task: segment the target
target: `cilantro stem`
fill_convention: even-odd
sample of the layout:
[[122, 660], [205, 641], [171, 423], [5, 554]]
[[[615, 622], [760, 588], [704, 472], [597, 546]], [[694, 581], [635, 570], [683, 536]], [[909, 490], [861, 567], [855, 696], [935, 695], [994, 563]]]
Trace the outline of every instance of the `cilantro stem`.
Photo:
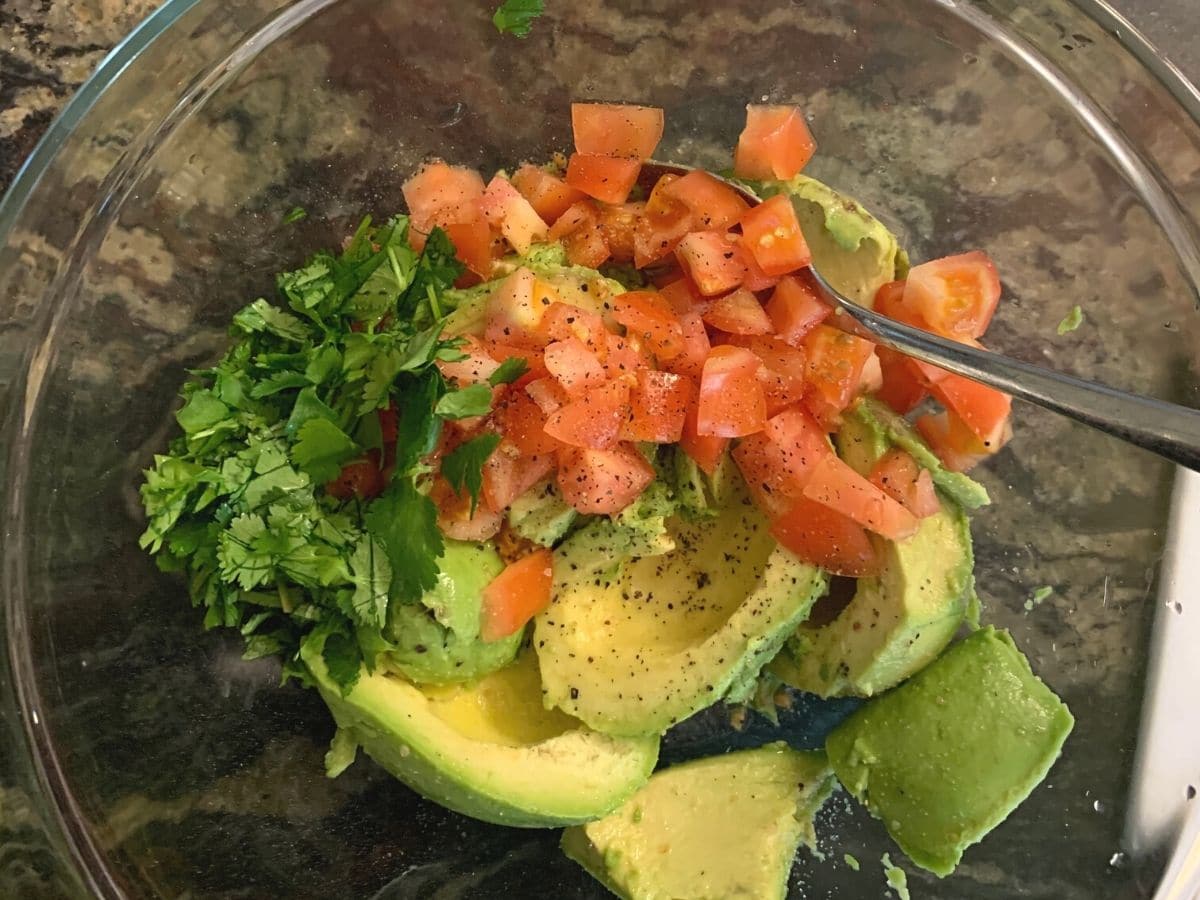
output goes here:
[[426, 289], [432, 315], [435, 321], [442, 319], [442, 314], [435, 290], [432, 284], [428, 284]]

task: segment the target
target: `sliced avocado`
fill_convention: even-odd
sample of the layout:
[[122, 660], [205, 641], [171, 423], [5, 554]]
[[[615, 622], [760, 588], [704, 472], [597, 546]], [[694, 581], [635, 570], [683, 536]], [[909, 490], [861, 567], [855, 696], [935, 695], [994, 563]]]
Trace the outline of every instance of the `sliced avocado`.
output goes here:
[[534, 641], [543, 674], [545, 702], [578, 717], [597, 730], [624, 735], [659, 733], [686, 717], [726, 697], [742, 700], [752, 692], [757, 674], [809, 610], [826, 585], [825, 574], [776, 545], [763, 518], [748, 497], [744, 483], [738, 478], [723, 509], [717, 517], [693, 522], [669, 519], [666, 537], [676, 548], [666, 555], [621, 561], [628, 545], [615, 543], [611, 523], [601, 519], [576, 532], [555, 551], [555, 591], [551, 605], [535, 619]]
[[901, 687], [865, 705], [829, 735], [826, 748], [840, 782], [884, 823], [892, 837], [914, 863], [942, 877], [951, 873], [965, 851], [1005, 819], [1045, 776], [1060, 753], [1075, 720], [1063, 702], [1038, 678], [1007, 632], [987, 627], [964, 639]]
[[[974, 593], [973, 556], [969, 524], [962, 510], [952, 500], [943, 500], [942, 511], [921, 521], [917, 534], [902, 542], [880, 541], [883, 566], [880, 576], [859, 579], [851, 602], [829, 623], [818, 626], [800, 625], [771, 666], [771, 672], [790, 686], [822, 696], [872, 696], [898, 684], [934, 659], [948, 644], [964, 620]], [[890, 445], [887, 435], [860, 416], [850, 414], [835, 438], [840, 455], [861, 474], [867, 473]]]
[[383, 647], [377, 663], [414, 682], [435, 684], [473, 680], [508, 665], [516, 655], [521, 643], [523, 631], [493, 643], [480, 640], [480, 619], [483, 588], [504, 569], [504, 562], [491, 545], [446, 540], [443, 556], [439, 560], [438, 584], [423, 596], [421, 605], [390, 603], [384, 635], [390, 643]]
[[578, 517], [578, 512], [564, 500], [554, 480], [548, 478], [517, 498], [509, 507], [508, 524], [518, 536], [545, 547], [551, 547], [563, 538]]
[[603, 819], [565, 830], [562, 840], [563, 851], [624, 900], [676, 900], [682, 898], [767, 900], [786, 897], [788, 878], [797, 849], [802, 842], [815, 851], [814, 816], [835, 785], [824, 753], [794, 751], [781, 742], [750, 750], [740, 751], [681, 764], [659, 772], [621, 807]]
[[879, 286], [907, 274], [907, 259], [893, 234], [857, 201], [802, 173], [787, 181], [751, 182], [751, 187], [764, 199], [783, 193], [791, 199], [804, 235], [812, 253], [814, 265], [836, 289], [861, 304], [871, 306]]
[[337, 757], [344, 762], [350, 740], [360, 744], [368, 755], [411, 788], [447, 808], [484, 821], [519, 827], [552, 827], [583, 822], [602, 816], [620, 804], [649, 777], [657, 759], [658, 737], [617, 738], [592, 731], [567, 715], [542, 707], [536, 662], [531, 654], [524, 654], [512, 665], [471, 684], [421, 688], [397, 675], [362, 671], [356, 684], [345, 697], [329, 676], [322, 655], [324, 637], [315, 635], [302, 646], [301, 655], [339, 727]]

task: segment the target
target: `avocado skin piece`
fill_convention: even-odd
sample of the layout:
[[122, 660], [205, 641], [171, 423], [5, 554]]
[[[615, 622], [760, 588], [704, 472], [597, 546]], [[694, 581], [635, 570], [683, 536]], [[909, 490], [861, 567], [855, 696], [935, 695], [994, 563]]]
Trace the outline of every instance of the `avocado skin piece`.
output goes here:
[[[349, 732], [372, 758], [395, 777], [425, 797], [453, 811], [488, 822], [515, 827], [556, 827], [591, 821], [617, 807], [651, 775], [658, 756], [658, 737], [622, 739], [596, 733], [581, 725], [523, 746], [470, 739], [431, 711], [430, 694], [397, 676], [362, 671], [355, 686], [345, 697], [328, 675], [321, 653], [325, 638], [313, 635], [301, 647], [301, 657], [342, 732]], [[505, 697], [504, 709], [524, 708], [530, 716], [544, 715], [535, 686], [530, 695]], [[479, 688], [480, 703], [494, 702], [494, 683], [485, 679]]]
[[[923, 520], [916, 534], [903, 542], [876, 540], [884, 561], [880, 576], [859, 579], [854, 597], [834, 621], [815, 629], [801, 624], [769, 669], [789, 686], [821, 696], [872, 696], [893, 687], [933, 660], [950, 642], [963, 621], [974, 597], [973, 555], [969, 524], [960, 506], [943, 496], [941, 511]], [[840, 456], [860, 474], [867, 474], [891, 445], [890, 435], [858, 412], [861, 407], [847, 415], [835, 439]]]
[[885, 824], [891, 836], [915, 864], [943, 877], [953, 872], [965, 848], [977, 842], [1010, 814], [1048, 774], [1075, 722], [1065, 704], [1036, 676], [1007, 633], [987, 626], [950, 648], [936, 661], [897, 689], [868, 703], [830, 734], [825, 747], [840, 783]]
[[792, 750], [780, 742], [756, 749], [734, 752], [677, 765], [657, 773], [620, 808], [599, 821], [565, 830], [561, 844], [563, 851], [613, 892], [626, 900], [721, 900], [741, 897], [750, 900], [782, 900], [786, 895], [788, 878], [797, 848], [802, 843], [815, 850], [814, 816], [835, 787], [824, 753]]

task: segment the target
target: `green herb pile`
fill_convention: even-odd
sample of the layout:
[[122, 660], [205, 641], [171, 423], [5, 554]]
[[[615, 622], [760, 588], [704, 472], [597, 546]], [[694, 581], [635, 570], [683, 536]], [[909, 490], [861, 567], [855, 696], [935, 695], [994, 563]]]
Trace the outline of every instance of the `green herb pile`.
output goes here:
[[[464, 272], [446, 236], [436, 229], [419, 255], [408, 245], [408, 218], [398, 215], [379, 228], [364, 220], [342, 254], [317, 253], [300, 269], [277, 276], [278, 295], [287, 309], [259, 298], [234, 316], [231, 348], [214, 368], [195, 372], [182, 391], [184, 402], [176, 417], [183, 432], [147, 472], [141, 492], [149, 522], [140, 544], [156, 555], [161, 569], [186, 573], [193, 604], [205, 608], [205, 627], [234, 626], [245, 636], [247, 659], [280, 653], [286, 677], [308, 678], [296, 655], [302, 639], [320, 630], [326, 664], [344, 692], [351, 690], [363, 663], [371, 671], [377, 654], [389, 648], [383, 632], [389, 602], [414, 603], [436, 583], [443, 546], [433, 503], [426, 495], [429, 470], [426, 459], [438, 442], [444, 420], [487, 414], [492, 393], [486, 384], [457, 389], [446, 382], [434, 363], [464, 359], [457, 340], [442, 338], [443, 322], [453, 307], [452, 283]], [[322, 489], [346, 464], [369, 455], [394, 461], [384, 491], [373, 500], [335, 498]], [[455, 489], [479, 495], [482, 465], [499, 439], [490, 435], [462, 444], [443, 459], [442, 471]], [[385, 448], [378, 411], [391, 407], [398, 414], [395, 444]], [[521, 366], [505, 366], [491, 378], [495, 385], [519, 377]]]

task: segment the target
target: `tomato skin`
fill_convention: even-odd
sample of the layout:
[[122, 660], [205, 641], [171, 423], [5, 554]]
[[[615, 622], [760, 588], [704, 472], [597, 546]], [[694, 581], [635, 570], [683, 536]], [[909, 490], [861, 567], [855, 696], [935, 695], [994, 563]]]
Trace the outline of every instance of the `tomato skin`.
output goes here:
[[664, 361], [675, 359], [684, 348], [682, 327], [677, 316], [666, 299], [656, 292], [644, 291], [630, 291], [612, 298], [613, 318], [627, 329], [627, 336], [635, 337], [644, 343], [657, 358]]
[[571, 109], [572, 126], [577, 153], [611, 157], [631, 158], [640, 161], [650, 158], [661, 140], [664, 128], [664, 116], [662, 108], [631, 105], [592, 103], [573, 103]]
[[912, 513], [837, 457], [832, 455], [821, 460], [810, 473], [804, 489], [805, 497], [840, 512], [864, 527], [894, 541], [900, 541], [912, 536], [918, 528], [918, 521]]
[[667, 183], [663, 188], [664, 195], [684, 205], [689, 211], [693, 230], [725, 231], [737, 222], [750, 208], [749, 204], [733, 187], [708, 173], [700, 170], [694, 170]]
[[637, 373], [637, 382], [631, 392], [629, 418], [620, 431], [620, 440], [662, 443], [677, 443], [681, 438], [688, 409], [694, 404], [696, 390], [691, 380], [679, 375], [644, 368]]
[[1001, 295], [1001, 286], [996, 268], [989, 256], [981, 251], [973, 251], [920, 264], [910, 270], [904, 286], [903, 303], [923, 319], [933, 332], [958, 340], [979, 338], [988, 327]]
[[743, 287], [714, 300], [703, 314], [703, 321], [711, 327], [736, 335], [765, 335], [772, 332], [773, 327], [770, 319], [755, 295]]
[[490, 509], [505, 510], [515, 500], [552, 472], [556, 463], [555, 454], [549, 453], [538, 456], [522, 455], [513, 445], [502, 443], [486, 460], [483, 467], [482, 495]]
[[667, 174], [662, 176], [651, 191], [642, 210], [640, 219], [635, 227], [634, 244], [634, 263], [640, 269], [670, 254], [678, 243], [692, 228], [692, 213], [686, 204], [668, 195], [669, 187], [678, 180], [678, 176]]
[[577, 396], [582, 393], [600, 387], [608, 380], [608, 376], [600, 360], [583, 341], [573, 336], [565, 339], [552, 342], [545, 349], [545, 364], [550, 374], [556, 378], [570, 396]]
[[873, 468], [869, 476], [870, 481], [906, 508], [916, 517], [923, 518], [936, 514], [941, 508], [930, 472], [920, 466], [910, 454], [898, 448], [893, 448], [880, 458]]
[[768, 275], [762, 270], [754, 256], [745, 245], [740, 234], [731, 234], [730, 239], [736, 246], [739, 258], [745, 268], [746, 273], [743, 279], [742, 286], [753, 292], [767, 291], [776, 287], [780, 280], [780, 276]]
[[760, 509], [771, 519], [782, 515], [804, 496], [804, 489], [817, 464], [834, 453], [823, 429], [808, 414], [798, 407], [791, 407], [770, 418], [762, 432], [743, 438], [733, 450], [733, 455]]
[[692, 404], [686, 412], [683, 431], [679, 440], [680, 447], [688, 457], [692, 459], [702, 471], [711, 476], [715, 472], [731, 442], [730, 438], [698, 434], [697, 427], [698, 404]]
[[806, 337], [803, 342], [807, 360], [811, 402], [810, 408], [826, 426], [834, 424], [837, 414], [849, 404], [860, 384], [864, 366], [874, 350], [874, 343], [825, 325], [817, 325]]
[[570, 186], [595, 199], [605, 203], [614, 204], [624, 203], [637, 180], [641, 165], [640, 160], [576, 153], [569, 158], [565, 182]]
[[988, 456], [987, 449], [963, 422], [952, 412], [922, 415], [915, 420], [914, 424], [918, 431], [946, 467], [952, 471], [966, 472]]
[[478, 172], [464, 167], [451, 166], [441, 161], [432, 161], [425, 164], [403, 184], [401, 190], [410, 214], [410, 244], [418, 251], [423, 248], [426, 236], [434, 227], [470, 221], [478, 214], [477, 205], [484, 192], [484, 183]]
[[600, 229], [598, 215], [593, 203], [586, 199], [574, 204], [557, 219], [548, 234], [551, 241], [562, 240], [568, 259], [572, 264], [595, 268], [608, 259], [610, 252]]
[[594, 449], [609, 449], [617, 443], [622, 424], [629, 418], [630, 383], [624, 379], [614, 379], [584, 393], [569, 402], [549, 415], [545, 428], [547, 434], [568, 445]]
[[770, 198], [758, 206], [748, 210], [741, 218], [743, 240], [741, 246], [752, 254], [762, 271], [769, 276], [782, 276], [807, 266], [811, 263], [812, 255], [800, 227], [793, 205], [787, 196], [781, 194]]
[[528, 200], [505, 178], [497, 175], [489, 182], [479, 203], [479, 207], [493, 228], [498, 228], [512, 248], [519, 254], [526, 254], [533, 243], [546, 240], [548, 236], [548, 225], [542, 220]]
[[762, 430], [766, 423], [766, 401], [764, 388], [758, 376], [761, 360], [747, 349], [731, 346], [717, 346], [712, 349], [703, 368], [698, 400], [696, 429], [698, 435], [729, 438], [740, 437]]
[[613, 259], [618, 262], [631, 262], [635, 256], [635, 231], [638, 223], [641, 219], [645, 204], [640, 202], [628, 202], [616, 205], [604, 205], [600, 208], [598, 219], [600, 232], [603, 237]]
[[735, 244], [730, 241], [725, 233], [717, 231], [700, 231], [690, 233], [680, 241], [675, 250], [679, 264], [700, 293], [707, 297], [724, 293], [740, 286], [746, 274], [746, 269]]
[[[354, 496], [364, 500], [372, 499], [380, 495], [387, 485], [377, 459], [369, 455], [345, 464], [338, 476], [324, 485], [324, 489], [327, 494], [341, 500], [347, 500]], [[376, 458], [379, 453], [372, 451]]]
[[510, 564], [485, 587], [482, 593], [480, 636], [484, 642], [496, 641], [517, 633], [535, 616], [549, 605], [553, 586], [553, 556], [548, 549], [542, 548]]
[[382, 443], [386, 446], [395, 444], [398, 437], [398, 411], [393, 401], [388, 406], [377, 411], [380, 427]]
[[998, 390], [953, 373], [943, 372], [938, 380], [929, 382], [928, 386], [930, 393], [965, 424], [981, 443], [985, 453], [995, 453], [1005, 444], [1011, 411], [1011, 396]]
[[543, 409], [530, 395], [527, 387], [509, 390], [499, 401], [493, 414], [496, 428], [503, 437], [504, 443], [510, 445], [523, 455], [532, 456], [553, 453], [563, 445], [544, 431], [549, 412]]
[[481, 215], [477, 215], [463, 222], [448, 223], [442, 226], [454, 247], [457, 258], [472, 271], [484, 279], [490, 278], [496, 258], [492, 233], [486, 218]]
[[530, 203], [537, 214], [543, 221], [552, 224], [575, 203], [584, 200], [585, 194], [567, 185], [562, 179], [526, 162], [512, 175], [512, 184]]
[[852, 577], [868, 577], [878, 575], [881, 570], [881, 560], [866, 530], [848, 517], [832, 509], [802, 497], [789, 511], [775, 520], [771, 528], [771, 533], [781, 545], [801, 559], [821, 567], [834, 574]]
[[816, 292], [803, 280], [790, 276], [781, 278], [765, 307], [777, 337], [793, 346], [802, 346], [805, 337], [832, 313], [832, 308], [818, 297]]
[[624, 443], [609, 449], [600, 449], [569, 447], [560, 452], [557, 482], [566, 502], [581, 513], [597, 515], [611, 515], [621, 511], [636, 499], [655, 477], [654, 469], [634, 446]]
[[793, 106], [777, 105], [747, 105], [746, 127], [740, 135], [734, 158], [734, 171], [738, 177], [756, 180], [763, 179], [790, 179], [800, 172], [815, 152], [816, 144], [799, 109]]

